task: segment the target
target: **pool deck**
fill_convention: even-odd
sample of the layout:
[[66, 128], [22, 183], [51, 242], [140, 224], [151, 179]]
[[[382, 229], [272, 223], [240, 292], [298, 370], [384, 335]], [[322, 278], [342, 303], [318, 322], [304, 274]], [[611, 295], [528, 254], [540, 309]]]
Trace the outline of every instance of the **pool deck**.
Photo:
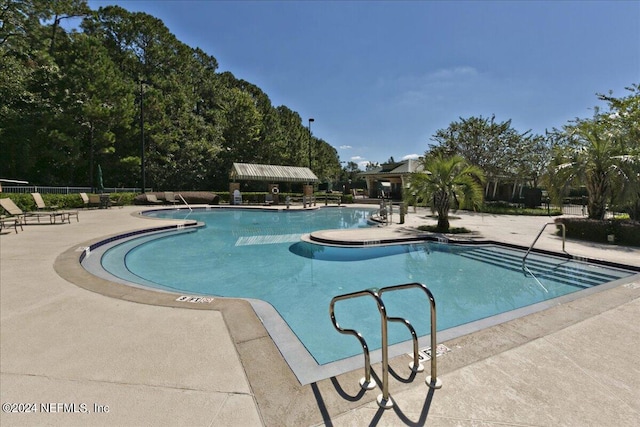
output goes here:
[[[380, 388], [363, 393], [357, 384], [361, 370], [304, 386], [300, 386], [247, 302], [217, 299], [211, 303], [175, 302], [178, 295], [112, 285], [83, 271], [76, 261], [86, 245], [123, 232], [176, 222], [136, 216], [142, 206], [80, 211], [80, 223], [28, 225], [17, 234], [5, 229], [0, 237], [0, 382], [0, 425], [105, 426], [195, 426], [426, 425], [635, 426], [640, 424], [640, 274], [614, 287], [444, 342], [451, 351], [438, 358], [438, 375], [444, 386], [433, 392], [424, 383], [429, 366], [411, 382], [404, 355], [391, 361], [394, 372], [389, 387], [395, 407], [384, 411], [375, 403]], [[451, 226], [468, 228], [475, 233], [470, 237], [528, 246], [549, 218], [456, 213]], [[320, 232], [323, 239], [347, 242], [407, 238], [422, 234], [413, 226], [436, 223], [424, 211], [410, 212], [405, 223], [379, 228]], [[567, 240], [566, 249], [570, 254], [640, 266], [640, 249]], [[562, 242], [549, 226], [535, 247], [559, 252]], [[380, 375], [380, 364], [374, 364], [374, 372]]]

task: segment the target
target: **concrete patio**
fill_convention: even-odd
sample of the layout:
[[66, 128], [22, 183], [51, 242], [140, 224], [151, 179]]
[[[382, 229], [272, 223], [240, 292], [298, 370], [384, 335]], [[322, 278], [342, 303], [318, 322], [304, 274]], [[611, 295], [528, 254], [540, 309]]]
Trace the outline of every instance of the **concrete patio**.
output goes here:
[[[80, 221], [68, 224], [26, 225], [23, 232], [0, 235], [0, 400], [3, 405], [0, 426], [42, 425], [65, 426], [188, 426], [427, 425], [640, 426], [640, 274], [615, 286], [539, 312], [444, 342], [452, 350], [439, 359], [439, 375], [444, 387], [431, 392], [424, 383], [425, 372], [412, 381], [392, 380], [390, 388], [395, 407], [384, 411], [374, 402], [381, 389], [362, 393], [357, 385], [361, 370], [301, 387], [248, 303], [237, 300], [217, 300], [210, 304], [176, 303], [176, 295], [109, 284], [83, 271], [76, 261], [85, 246], [106, 237], [137, 229], [174, 222], [137, 216], [142, 207], [80, 211]], [[528, 246], [548, 218], [504, 216], [457, 213], [451, 225], [475, 231], [474, 237]], [[414, 226], [433, 222], [421, 211], [409, 214], [406, 223], [381, 228], [325, 233], [328, 238], [378, 240], [392, 236], [419, 235]], [[640, 267], [640, 249], [567, 241], [568, 253]], [[535, 247], [558, 251], [561, 243], [550, 227]], [[399, 376], [408, 375], [405, 360], [397, 357], [391, 364]]]

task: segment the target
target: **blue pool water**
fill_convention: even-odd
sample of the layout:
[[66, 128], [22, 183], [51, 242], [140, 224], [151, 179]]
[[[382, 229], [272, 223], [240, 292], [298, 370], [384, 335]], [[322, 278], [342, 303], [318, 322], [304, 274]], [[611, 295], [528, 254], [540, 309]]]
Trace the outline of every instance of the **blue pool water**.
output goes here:
[[[371, 210], [347, 208], [330, 208], [311, 211], [262, 211], [235, 209], [218, 209], [194, 212], [188, 217], [206, 223], [206, 227], [190, 233], [167, 234], [162, 237], [144, 237], [121, 244], [107, 251], [102, 258], [102, 265], [107, 271], [126, 280], [188, 294], [260, 299], [272, 304], [319, 365], [360, 354], [362, 350], [354, 338], [339, 334], [331, 323], [328, 310], [332, 297], [350, 292], [411, 282], [425, 283], [434, 295], [438, 307], [437, 330], [446, 329], [564, 295], [635, 274], [629, 271], [587, 264], [531, 253], [526, 264], [536, 277], [523, 274], [521, 267], [523, 252], [496, 245], [452, 245], [429, 242], [378, 247], [352, 248], [323, 246], [300, 241], [301, 234], [321, 229], [364, 227]], [[360, 330], [372, 348], [379, 347], [380, 321], [378, 311], [372, 299], [340, 301], [336, 306], [336, 316], [341, 326]], [[425, 294], [416, 288], [385, 294], [388, 315], [408, 318], [421, 336], [429, 333], [429, 307]], [[390, 325], [390, 344], [410, 339], [405, 327]], [[184, 211], [155, 211], [157, 217], [185, 218]]]

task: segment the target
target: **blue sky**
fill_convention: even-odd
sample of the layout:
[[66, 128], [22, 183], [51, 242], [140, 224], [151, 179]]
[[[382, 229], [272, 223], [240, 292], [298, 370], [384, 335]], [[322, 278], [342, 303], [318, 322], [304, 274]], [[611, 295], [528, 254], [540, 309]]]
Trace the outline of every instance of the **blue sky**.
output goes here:
[[640, 81], [640, 1], [351, 1], [184, 1], [88, 0], [92, 9], [115, 3], [131, 11], [143, 11], [160, 19], [179, 40], [193, 47], [200, 47], [219, 61], [219, 71], [227, 71], [260, 87], [276, 106], [284, 104], [301, 115], [304, 125], [313, 116], [312, 133], [337, 149], [341, 160], [363, 164], [424, 154], [434, 133], [460, 118], [495, 115], [500, 122], [510, 119], [515, 130], [544, 134], [545, 130], [562, 126], [575, 117], [588, 118], [599, 103], [595, 94], [613, 91], [614, 96], [626, 96], [624, 88]]

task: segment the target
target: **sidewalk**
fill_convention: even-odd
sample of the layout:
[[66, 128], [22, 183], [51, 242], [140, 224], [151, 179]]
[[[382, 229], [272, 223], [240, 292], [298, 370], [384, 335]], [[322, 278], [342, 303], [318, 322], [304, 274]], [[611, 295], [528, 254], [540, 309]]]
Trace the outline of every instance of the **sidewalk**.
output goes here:
[[[439, 368], [443, 388], [430, 393], [421, 374], [410, 385], [392, 380], [390, 390], [396, 407], [383, 412], [375, 402], [379, 389], [360, 394], [356, 383], [361, 371], [301, 387], [290, 381], [292, 376], [256, 316], [237, 306], [197, 310], [132, 302], [133, 297], [114, 298], [86, 290], [62, 278], [55, 269], [57, 259], [65, 252], [80, 252], [85, 244], [121, 232], [165, 224], [171, 221], [143, 219], [133, 214], [142, 207], [125, 207], [121, 209], [81, 211], [79, 223], [26, 226], [24, 232], [0, 235], [0, 400], [3, 404], [36, 403], [8, 408], [17, 410], [38, 409], [38, 413], [0, 413], [0, 425], [108, 426], [171, 425], [209, 426], [300, 425], [537, 425], [599, 425], [634, 426], [640, 424], [640, 323], [640, 276], [627, 283], [542, 312], [447, 342], [452, 351], [441, 358]], [[478, 233], [475, 237], [529, 246], [548, 218], [514, 217], [456, 213], [451, 226], [465, 227]], [[640, 249], [567, 241], [568, 253], [640, 266]], [[408, 215], [405, 224], [340, 233], [339, 238], [378, 239], [385, 235], [409, 235], [416, 232], [411, 226], [436, 222], [424, 218], [426, 211]], [[535, 247], [559, 251], [562, 243], [549, 226]], [[164, 294], [156, 300], [173, 298]]]
[[64, 280], [54, 270], [54, 262], [59, 255], [70, 248], [77, 248], [84, 242], [124, 231], [158, 225], [169, 221], [146, 220], [131, 215], [141, 207], [127, 207], [120, 209], [80, 211], [80, 222], [52, 225], [26, 225], [23, 232], [0, 235], [0, 363], [0, 401], [4, 404], [30, 404], [28, 408], [20, 407], [9, 409], [33, 411], [29, 413], [7, 413], [4, 406], [0, 418], [2, 427], [43, 425], [66, 426], [170, 426], [174, 425], [205, 426], [261, 425], [261, 421], [252, 392], [221, 313], [213, 310], [187, 310], [132, 303], [87, 291]]

